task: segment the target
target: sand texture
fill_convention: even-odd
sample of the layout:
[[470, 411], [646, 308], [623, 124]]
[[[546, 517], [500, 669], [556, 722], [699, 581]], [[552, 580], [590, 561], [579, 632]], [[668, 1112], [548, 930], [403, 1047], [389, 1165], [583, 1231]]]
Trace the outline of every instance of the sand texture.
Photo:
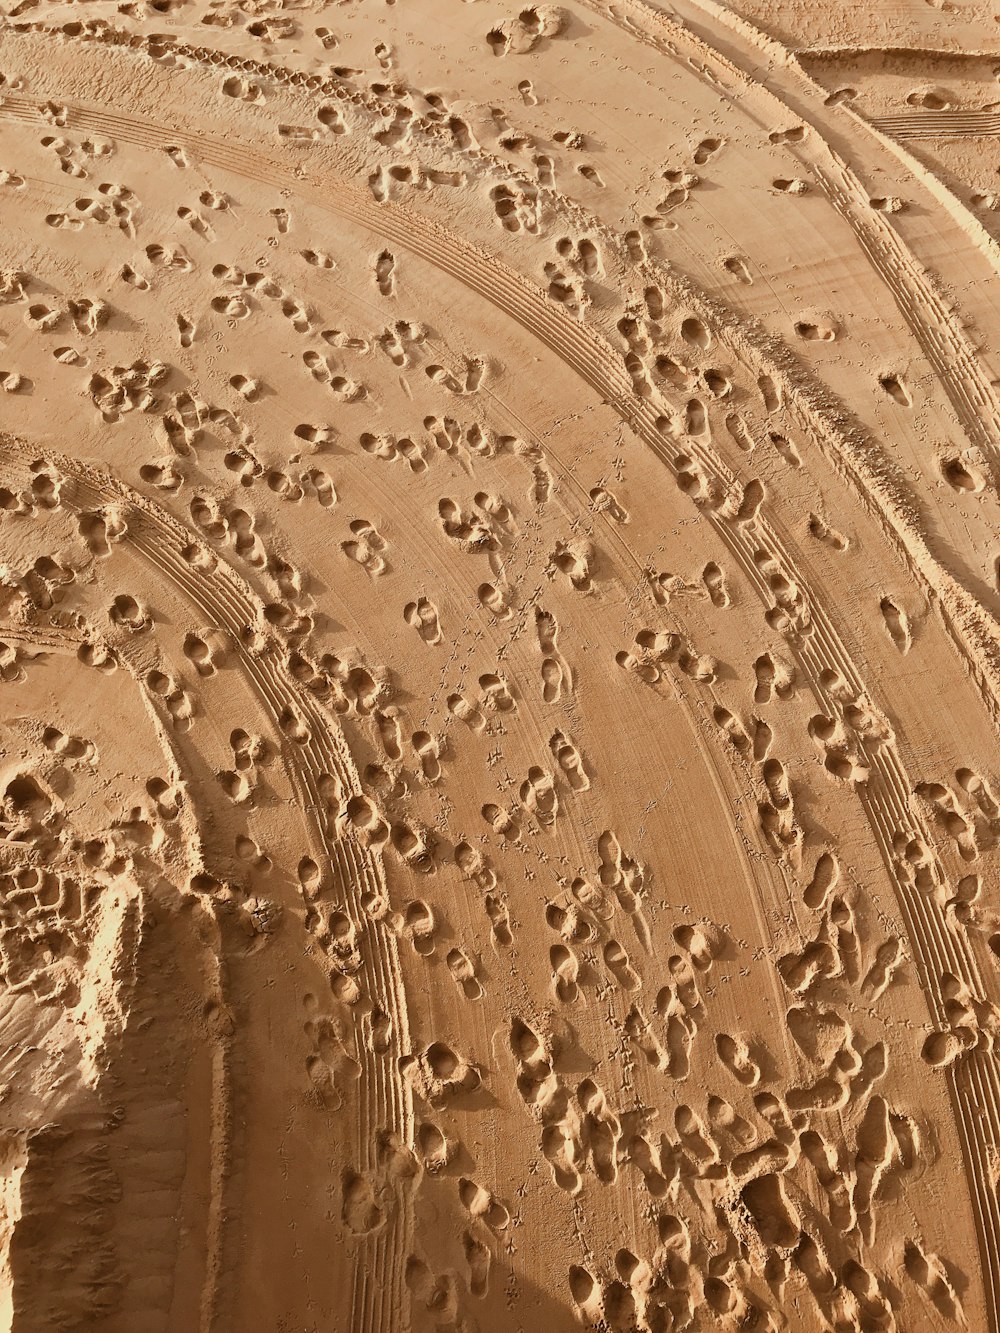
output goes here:
[[583, 0], [524, 8], [501, 0], [21, 0], [0, 23], [0, 1333], [783, 1333], [1000, 1333], [1000, 30], [986, 3]]

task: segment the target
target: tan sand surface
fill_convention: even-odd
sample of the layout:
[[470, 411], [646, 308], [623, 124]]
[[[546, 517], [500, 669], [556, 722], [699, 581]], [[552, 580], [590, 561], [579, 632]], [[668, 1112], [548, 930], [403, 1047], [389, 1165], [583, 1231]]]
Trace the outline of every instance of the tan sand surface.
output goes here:
[[503, 0], [21, 0], [0, 17], [0, 1326], [13, 1333], [530, 1333], [722, 1330], [726, 1333], [1000, 1333], [1000, 24], [988, 3], [585, 0], [520, 8]]

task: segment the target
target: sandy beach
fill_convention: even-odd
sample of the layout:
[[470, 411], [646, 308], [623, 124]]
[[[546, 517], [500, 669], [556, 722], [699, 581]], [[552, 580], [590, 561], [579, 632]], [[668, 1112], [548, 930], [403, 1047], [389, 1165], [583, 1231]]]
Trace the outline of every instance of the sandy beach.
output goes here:
[[1000, 26], [988, 3], [582, 0], [519, 9], [496, 0], [23, 0], [0, 15], [0, 1324], [8, 1333], [813, 1333], [1000, 1333]]

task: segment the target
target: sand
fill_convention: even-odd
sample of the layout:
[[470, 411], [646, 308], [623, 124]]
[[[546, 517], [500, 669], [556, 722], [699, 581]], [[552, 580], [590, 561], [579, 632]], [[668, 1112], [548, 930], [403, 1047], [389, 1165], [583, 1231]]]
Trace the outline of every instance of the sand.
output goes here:
[[500, 0], [21, 1], [0, 22], [0, 433], [0, 1329], [20, 1333], [423, 1333], [704, 1330], [877, 1333], [1000, 1329], [1000, 635], [1000, 28], [986, 4], [599, 0], [521, 8]]

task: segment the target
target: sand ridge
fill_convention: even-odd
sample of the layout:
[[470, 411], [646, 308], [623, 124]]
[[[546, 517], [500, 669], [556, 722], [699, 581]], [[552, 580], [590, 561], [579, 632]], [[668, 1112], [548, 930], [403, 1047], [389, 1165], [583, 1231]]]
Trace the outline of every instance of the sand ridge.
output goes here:
[[794, 3], [772, 16], [707, 0], [515, 7], [492, 3], [110, 3], [17, 5], [0, 23], [0, 188], [7, 238], [0, 289], [3, 766], [0, 770], [0, 975], [3, 981], [3, 1326], [16, 1330], [354, 1329], [897, 1330], [1000, 1327], [998, 786], [1000, 401], [992, 349], [999, 260], [983, 166], [966, 151], [994, 134], [988, 16], [906, 5], [897, 40], [833, 5], [818, 30]]

